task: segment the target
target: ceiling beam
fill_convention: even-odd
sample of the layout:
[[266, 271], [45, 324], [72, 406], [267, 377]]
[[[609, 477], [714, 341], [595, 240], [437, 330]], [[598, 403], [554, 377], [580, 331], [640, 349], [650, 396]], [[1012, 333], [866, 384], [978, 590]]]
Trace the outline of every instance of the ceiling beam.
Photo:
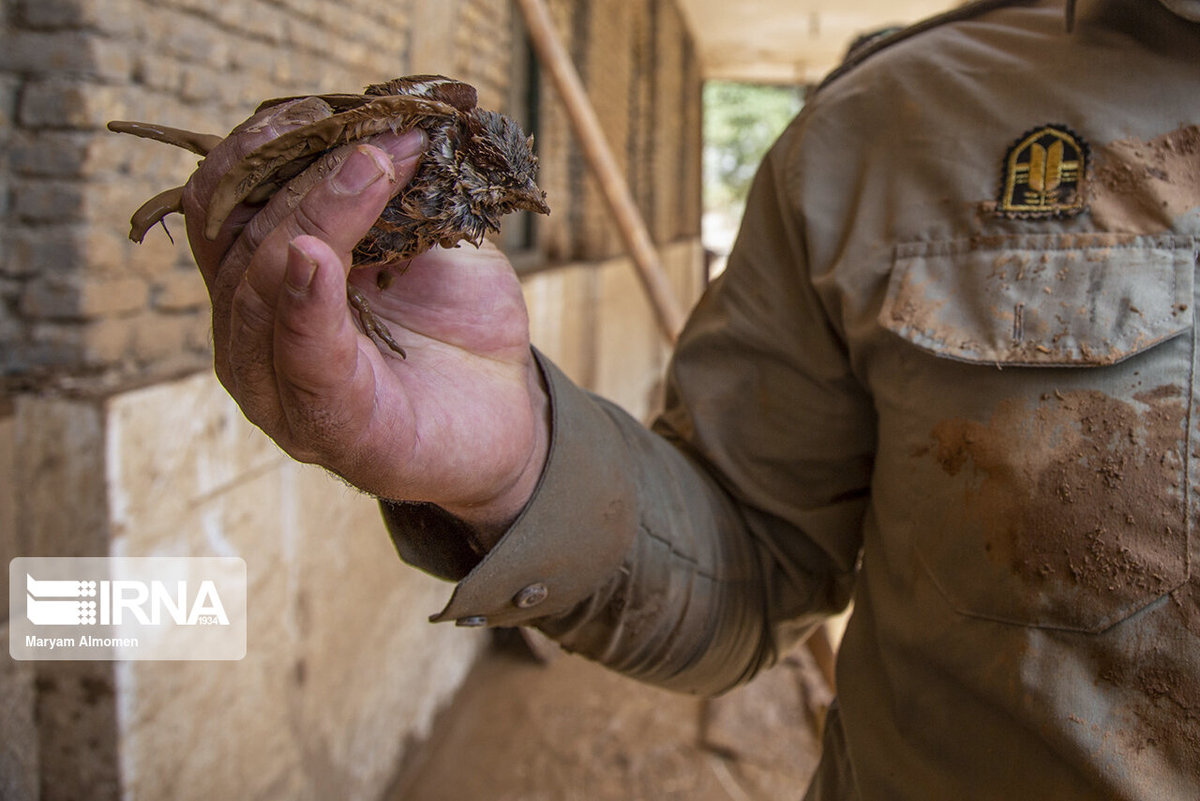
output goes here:
[[703, 76], [708, 79], [785, 84], [802, 84], [816, 82], [840, 62], [850, 44], [857, 36], [890, 26], [909, 24], [957, 5], [953, 0], [741, 0], [735, 3], [728, 0], [677, 0], [697, 42]]

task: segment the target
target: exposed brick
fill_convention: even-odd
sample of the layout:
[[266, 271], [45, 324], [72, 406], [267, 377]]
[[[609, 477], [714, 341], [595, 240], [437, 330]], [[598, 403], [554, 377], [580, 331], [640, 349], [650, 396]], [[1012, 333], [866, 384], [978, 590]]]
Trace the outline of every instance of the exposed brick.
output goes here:
[[15, 4], [19, 19], [24, 26], [37, 29], [77, 28], [82, 26], [87, 4], [82, 3], [77, 0], [18, 0]]
[[81, 343], [80, 358], [86, 366], [96, 367], [115, 364], [130, 357], [132, 332], [127, 319], [107, 317], [90, 322], [75, 327], [80, 333], [79, 339]]
[[[284, 41], [287, 13], [280, 9], [259, 4], [252, 13], [246, 14], [244, 9], [232, 3], [218, 5], [225, 11], [223, 21], [247, 35], [276, 44]], [[222, 19], [222, 14], [218, 11], [218, 19]]]
[[[197, 15], [211, 18], [214, 14], [213, 6], [218, 5], [212, 3], [207, 0], [165, 0], [160, 4], [164, 7], [189, 11]], [[243, 4], [227, 4], [237, 6], [245, 10], [247, 5]]]
[[14, 121], [16, 117], [18, 97], [20, 85], [19, 79], [14, 75], [0, 74], [0, 142], [8, 141], [14, 126]]
[[124, 34], [133, 31], [136, 21], [133, 0], [106, 0], [102, 3], [91, 0], [17, 0], [18, 17], [25, 27], [37, 29], [87, 29], [113, 34]]
[[58, 181], [24, 179], [14, 182], [13, 195], [13, 210], [18, 219], [23, 221], [42, 222], [67, 222], [80, 219], [83, 208], [83, 194], [86, 189], [84, 184], [73, 181]]
[[196, 308], [208, 308], [208, 295], [202, 277], [195, 267], [188, 269], [173, 269], [160, 275], [153, 281], [151, 292], [153, 305], [156, 309], [164, 311], [177, 311]]
[[119, 274], [128, 263], [131, 245], [125, 231], [120, 228], [109, 226], [96, 226], [90, 225], [72, 232], [72, 245], [74, 252], [81, 254], [78, 258], [84, 258], [89, 269], [100, 274]]
[[217, 71], [201, 65], [192, 65], [183, 71], [179, 92], [179, 96], [185, 101], [191, 103], [199, 103], [212, 102], [218, 100], [227, 84], [225, 77]]
[[113, 246], [122, 248], [123, 259], [111, 274], [125, 273], [138, 276], [151, 285], [163, 274], [173, 269], [182, 260], [190, 260], [190, 251], [188, 247], [182, 219], [175, 214], [165, 220], [169, 230], [174, 239], [173, 243], [160, 226], [151, 230], [141, 244], [132, 244], [125, 235], [127, 225], [112, 228], [114, 239]]
[[17, 279], [0, 276], [0, 309], [3, 309], [9, 302], [14, 300], [19, 297], [24, 282]]
[[48, 319], [87, 319], [130, 312], [143, 308], [148, 299], [148, 285], [137, 278], [95, 279], [78, 272], [66, 272], [39, 276], [27, 284], [21, 300], [21, 311], [26, 317]]
[[[187, 174], [187, 170], [180, 170], [177, 174], [157, 183], [139, 182], [135, 184], [125, 181], [107, 180], [103, 182], [97, 181], [90, 183], [84, 198], [84, 217], [96, 227], [127, 235], [130, 227], [129, 222], [131, 215], [149, 198], [169, 186], [181, 184]], [[119, 256], [121, 264], [107, 263], [106, 272], [124, 273], [129, 270], [125, 263], [130, 257], [130, 251], [135, 247], [133, 243], [122, 240]], [[182, 218], [169, 218], [168, 226], [173, 235], [183, 231]], [[159, 227], [153, 230], [153, 237], [148, 233], [147, 239], [165, 237]]]
[[288, 44], [295, 47], [303, 48], [315, 53], [321, 53], [324, 57], [336, 59], [341, 61], [340, 48], [346, 44], [343, 40], [332, 46], [327, 28], [307, 20], [299, 19], [293, 19], [288, 22], [286, 33]]
[[115, 86], [97, 85], [80, 80], [75, 81], [53, 78], [48, 80], [32, 82], [25, 87], [20, 103], [19, 118], [21, 124], [33, 128], [64, 129], [92, 129], [102, 127], [107, 120], [117, 118], [137, 118], [132, 108], [127, 91]]
[[93, 37], [90, 43], [92, 61], [90, 74], [102, 79], [127, 81], [131, 78], [136, 60], [135, 55], [131, 52], [128, 42], [109, 38]]
[[105, 39], [84, 31], [69, 30], [65, 31], [22, 31], [18, 35], [7, 37], [7, 46], [0, 50], [0, 69], [26, 73], [41, 71], [49, 71], [60, 76], [76, 76], [110, 78], [120, 78], [128, 76], [132, 62], [127, 49], [114, 41]]
[[77, 228], [67, 225], [50, 225], [33, 228], [16, 228], [11, 231], [8, 238], [12, 245], [9, 256], [3, 263], [3, 271], [10, 276], [27, 276], [48, 271], [66, 269], [80, 260], [80, 251]]
[[148, 20], [147, 27], [156, 48], [164, 54], [180, 58], [185, 62], [205, 64], [221, 69], [228, 63], [231, 45], [237, 40], [213, 22], [195, 14], [165, 11]]
[[73, 319], [79, 316], [75, 313], [76, 299], [67, 296], [77, 294], [71, 284], [78, 279], [78, 275], [62, 274], [53, 274], [35, 279], [27, 283], [21, 300], [20, 309], [23, 315], [35, 318], [39, 317], [50, 318]]
[[76, 323], [64, 322], [48, 322], [36, 321], [30, 329], [30, 340], [24, 349], [28, 364], [46, 368], [74, 367], [80, 365], [83, 348], [83, 340], [88, 330]]
[[235, 48], [231, 54], [231, 66], [239, 72], [249, 70], [261, 76], [271, 74], [273, 63], [279, 58], [278, 51], [261, 42], [248, 41]]
[[0, 49], [0, 69], [16, 72], [33, 72], [41, 68], [58, 73], [85, 73], [91, 64], [87, 34], [76, 31], [46, 32], [22, 31], [4, 36], [4, 47]]
[[84, 174], [90, 144], [94, 141], [94, 137], [82, 132], [34, 131], [21, 130], [16, 133], [9, 155], [9, 162], [16, 175], [59, 178], [80, 176]]
[[177, 315], [153, 313], [140, 314], [131, 320], [132, 326], [131, 353], [133, 357], [142, 362], [155, 362], [186, 350], [189, 336], [189, 329], [195, 325], [197, 318], [187, 315]]
[[0, 349], [0, 373], [8, 373], [17, 372], [32, 366], [23, 360], [27, 357], [21, 352], [24, 348], [26, 335], [26, 324], [14, 313], [10, 312], [6, 306], [0, 306], [0, 341], [5, 342], [5, 347]]
[[[92, 199], [103, 199], [110, 207], [115, 202], [138, 205], [151, 194], [155, 193], [168, 185], [182, 183], [195, 167], [199, 159], [194, 154], [146, 140], [106, 131], [89, 137], [82, 170], [85, 177], [97, 183], [103, 181], [105, 186], [94, 186]], [[93, 203], [90, 207], [100, 209], [99, 204]]]
[[182, 84], [185, 67], [174, 59], [148, 49], [143, 49], [137, 54], [133, 72], [134, 80], [152, 89], [176, 92]]

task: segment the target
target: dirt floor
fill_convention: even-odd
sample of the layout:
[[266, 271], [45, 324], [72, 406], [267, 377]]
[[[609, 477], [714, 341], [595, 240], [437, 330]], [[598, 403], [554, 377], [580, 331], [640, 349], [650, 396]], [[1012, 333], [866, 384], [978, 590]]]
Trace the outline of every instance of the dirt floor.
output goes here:
[[830, 695], [807, 651], [802, 647], [748, 685], [711, 702], [644, 686], [575, 657], [556, 653], [539, 663], [517, 634], [509, 632], [478, 662], [452, 707], [443, 714], [429, 742], [408, 765], [389, 801], [627, 801], [683, 799], [690, 801], [745, 801], [801, 799], [818, 757], [817, 731]]

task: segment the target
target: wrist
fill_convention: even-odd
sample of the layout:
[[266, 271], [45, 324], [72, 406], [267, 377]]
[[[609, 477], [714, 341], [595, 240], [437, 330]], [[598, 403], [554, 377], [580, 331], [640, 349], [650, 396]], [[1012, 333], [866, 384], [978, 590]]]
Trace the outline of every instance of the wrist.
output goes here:
[[445, 510], [470, 526], [475, 533], [474, 547], [482, 552], [490, 550], [518, 518], [534, 495], [549, 456], [551, 433], [551, 405], [545, 379], [535, 359], [531, 357], [527, 373], [529, 408], [528, 412], [531, 429], [530, 447], [522, 465], [511, 474], [508, 481], [487, 502], [468, 504], [450, 504], [442, 506]]

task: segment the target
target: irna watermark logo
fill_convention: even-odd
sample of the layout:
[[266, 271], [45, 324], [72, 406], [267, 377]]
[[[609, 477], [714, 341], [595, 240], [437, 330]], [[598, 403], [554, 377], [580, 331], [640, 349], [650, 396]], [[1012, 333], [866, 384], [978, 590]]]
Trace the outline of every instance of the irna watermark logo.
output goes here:
[[246, 646], [246, 568], [240, 558], [126, 557], [49, 558], [23, 557], [10, 562], [10, 653], [14, 659], [97, 660], [120, 659], [155, 660], [235, 660], [244, 657]]

